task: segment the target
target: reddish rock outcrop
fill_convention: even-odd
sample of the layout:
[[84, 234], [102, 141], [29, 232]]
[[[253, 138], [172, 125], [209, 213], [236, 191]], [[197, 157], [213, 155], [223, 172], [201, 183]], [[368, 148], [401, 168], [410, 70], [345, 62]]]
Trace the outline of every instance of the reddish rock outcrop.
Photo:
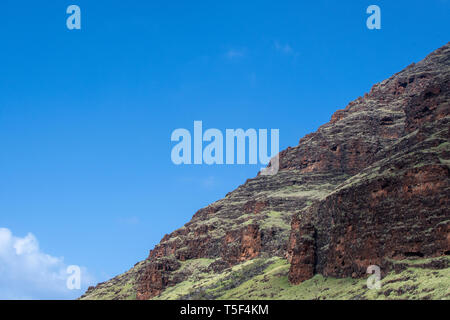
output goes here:
[[161, 293], [165, 288], [171, 284], [169, 276], [170, 272], [175, 270], [180, 267], [180, 263], [173, 259], [166, 259], [162, 258], [164, 259], [155, 260], [147, 266], [144, 272], [140, 276], [140, 280], [138, 285], [136, 298], [140, 300], [145, 300], [155, 296]]
[[261, 250], [261, 234], [258, 225], [250, 225], [238, 230], [233, 230], [226, 233], [224, 240], [224, 248], [225, 248], [222, 252], [222, 256], [223, 260], [228, 262], [231, 265], [244, 261], [252, 259], [258, 256]]

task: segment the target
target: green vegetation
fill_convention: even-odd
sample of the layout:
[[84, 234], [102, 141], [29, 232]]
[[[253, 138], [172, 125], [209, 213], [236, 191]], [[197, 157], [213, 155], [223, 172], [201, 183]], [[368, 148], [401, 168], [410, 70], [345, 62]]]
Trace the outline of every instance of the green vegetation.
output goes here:
[[305, 198], [315, 200], [319, 200], [324, 198], [334, 187], [334, 185], [326, 183], [324, 184], [311, 186], [311, 185], [306, 186], [298, 185], [288, 186], [278, 191], [272, 193], [269, 197], [293, 197], [291, 196]]
[[98, 284], [95, 290], [90, 291], [88, 290], [84, 296], [80, 297], [80, 300], [114, 300], [112, 299], [121, 300], [132, 300], [136, 299], [136, 282], [137, 276], [141, 270], [145, 267], [145, 260], [136, 264], [133, 268], [126, 272], [106, 282]]
[[[450, 269], [429, 269], [427, 265], [438, 259], [405, 260], [392, 262], [404, 265], [403, 271], [397, 273], [393, 271], [381, 280], [381, 289], [375, 289], [369, 290], [366, 285], [366, 279], [358, 279], [346, 278], [342, 279], [328, 278], [318, 275], [298, 285], [289, 284], [288, 277], [289, 264], [282, 258], [276, 257], [268, 259], [255, 259], [234, 267], [219, 274], [207, 273], [198, 274], [195, 280], [191, 277], [178, 285], [167, 289], [164, 293], [154, 299], [285, 299], [289, 300], [296, 299], [450, 299]], [[440, 259], [450, 259], [448, 256]]]
[[263, 220], [262, 221], [261, 226], [260, 224], [261, 229], [268, 229], [274, 227], [276, 227], [287, 230], [290, 230], [290, 223], [287, 221], [290, 221], [291, 217], [291, 215], [281, 212], [273, 211], [269, 211], [271, 212], [267, 213], [267, 217]]
[[[186, 280], [166, 289], [161, 295], [154, 298], [163, 300], [186, 299], [282, 299], [286, 300], [335, 299], [339, 300], [360, 299], [439, 299], [450, 300], [450, 268], [432, 269], [433, 263], [450, 263], [450, 256], [438, 258], [397, 260], [389, 261], [394, 265], [402, 266], [399, 272], [392, 271], [381, 280], [381, 289], [375, 289], [369, 290], [366, 285], [366, 279], [359, 279], [345, 278], [341, 279], [326, 277], [318, 275], [298, 285], [289, 284], [288, 277], [289, 264], [285, 259], [278, 257], [254, 259], [216, 273], [208, 268], [216, 259], [194, 259], [181, 262], [181, 268], [175, 273], [188, 275]], [[136, 276], [146, 264], [141, 262], [127, 272], [106, 282], [99, 284], [96, 289], [86, 294], [81, 299], [97, 300], [120, 299], [136, 299]]]
[[[215, 299], [231, 288], [237, 287], [242, 283], [253, 277], [257, 273], [262, 271], [267, 264], [263, 259], [255, 259], [227, 269], [220, 273], [216, 273], [210, 270], [206, 270], [206, 268], [200, 269], [195, 273], [190, 276], [184, 281], [166, 289], [161, 295], [153, 298], [157, 300], [178, 299]], [[197, 260], [203, 260], [203, 266], [206, 267], [208, 262], [203, 259], [194, 259]], [[197, 262], [189, 262], [192, 263], [197, 264]]]

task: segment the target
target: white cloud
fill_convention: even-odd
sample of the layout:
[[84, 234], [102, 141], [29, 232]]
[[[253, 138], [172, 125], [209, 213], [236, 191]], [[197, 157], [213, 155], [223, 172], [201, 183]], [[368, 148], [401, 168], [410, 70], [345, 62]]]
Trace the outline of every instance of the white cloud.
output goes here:
[[45, 253], [40, 250], [38, 241], [34, 235], [30, 233], [23, 238], [14, 236], [10, 230], [5, 228], [0, 228], [0, 299], [72, 299], [80, 296], [88, 285], [93, 283], [93, 279], [87, 272], [85, 268], [81, 268], [81, 281], [82, 285], [81, 290], [69, 290], [66, 285], [67, 279], [71, 275], [67, 273], [67, 266], [64, 262], [63, 258], [54, 257]]

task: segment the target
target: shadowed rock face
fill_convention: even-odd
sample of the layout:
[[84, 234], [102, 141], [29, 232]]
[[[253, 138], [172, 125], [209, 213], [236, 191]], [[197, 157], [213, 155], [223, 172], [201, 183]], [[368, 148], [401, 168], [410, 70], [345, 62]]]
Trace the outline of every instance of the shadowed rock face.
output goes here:
[[[374, 86], [370, 92], [352, 102], [344, 109], [336, 112], [329, 123], [301, 139], [298, 146], [280, 152], [280, 171], [274, 176], [258, 176], [249, 180], [222, 199], [198, 211], [188, 223], [163, 238], [140, 267], [135, 280], [136, 299], [147, 299], [157, 296], [167, 288], [183, 281], [190, 275], [183, 272], [182, 264], [193, 259], [207, 258], [213, 261], [207, 269], [219, 273], [234, 265], [259, 257], [287, 257], [290, 263], [289, 278], [292, 283], [299, 283], [319, 273], [328, 276], [343, 277], [364, 275], [369, 265], [378, 264], [385, 273], [390, 267], [389, 260], [413, 256], [428, 257], [448, 254], [450, 249], [449, 176], [450, 154], [449, 131], [450, 89], [450, 43], [434, 52], [421, 62], [411, 65], [401, 72]], [[95, 287], [89, 291], [95, 293]]]

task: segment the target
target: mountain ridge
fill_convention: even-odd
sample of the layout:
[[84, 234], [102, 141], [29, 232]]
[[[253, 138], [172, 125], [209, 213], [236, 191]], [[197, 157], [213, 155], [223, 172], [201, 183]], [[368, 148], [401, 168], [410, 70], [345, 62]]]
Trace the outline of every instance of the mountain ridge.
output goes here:
[[[282, 298], [313, 298], [300, 292], [319, 277], [338, 279], [364, 279], [368, 265], [379, 265], [385, 278], [392, 277], [391, 271], [406, 272], [419, 265], [426, 269], [431, 266], [444, 278], [448, 273], [448, 258], [450, 247], [449, 181], [450, 149], [449, 143], [450, 77], [450, 46], [449, 42], [423, 59], [373, 86], [369, 93], [349, 103], [346, 108], [335, 112], [330, 121], [301, 139], [298, 145], [281, 151], [279, 159], [280, 171], [274, 176], [258, 176], [247, 181], [221, 199], [197, 211], [187, 224], [164, 237], [150, 252], [147, 259], [138, 263], [129, 271], [95, 287], [90, 287], [81, 299], [221, 298], [235, 292], [231, 297]], [[430, 298], [448, 298], [450, 294], [436, 285], [430, 292], [440, 292]], [[280, 292], [268, 287], [255, 296], [264, 279]], [[361, 289], [351, 297], [373, 298]], [[282, 290], [293, 293], [288, 296], [281, 294]], [[424, 274], [417, 272], [417, 279], [422, 279]], [[423, 264], [416, 262], [425, 259]]]

